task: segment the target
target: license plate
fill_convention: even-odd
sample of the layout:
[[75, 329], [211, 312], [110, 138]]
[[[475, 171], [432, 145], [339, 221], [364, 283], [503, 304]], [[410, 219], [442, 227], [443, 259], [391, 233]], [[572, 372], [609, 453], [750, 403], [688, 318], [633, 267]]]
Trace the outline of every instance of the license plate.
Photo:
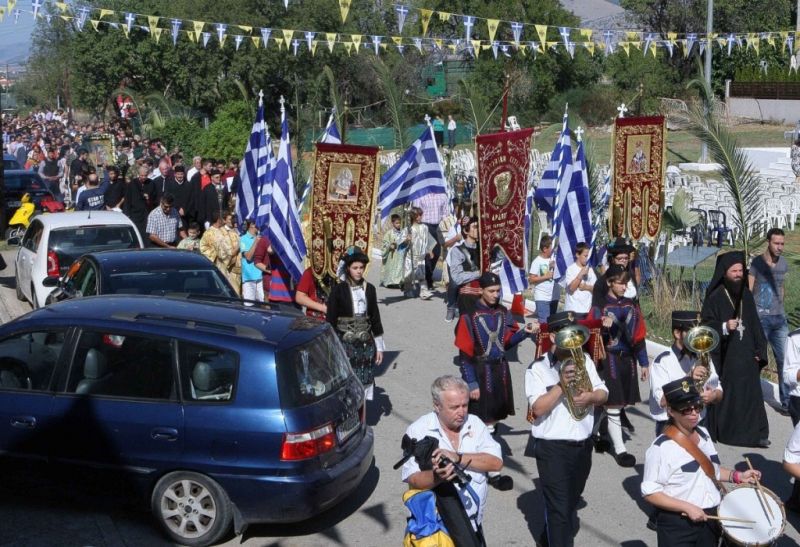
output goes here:
[[337, 437], [340, 444], [342, 443], [358, 430], [361, 424], [357, 413], [344, 420], [337, 428]]
[[8, 207], [20, 207], [21, 205], [21, 201], [8, 201], [7, 203]]

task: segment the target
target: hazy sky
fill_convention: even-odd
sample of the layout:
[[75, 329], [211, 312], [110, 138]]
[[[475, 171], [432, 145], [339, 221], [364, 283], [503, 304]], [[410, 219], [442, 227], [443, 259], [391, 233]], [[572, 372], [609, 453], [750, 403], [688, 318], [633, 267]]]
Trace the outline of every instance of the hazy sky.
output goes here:
[[6, 15], [4, 20], [0, 25], [0, 64], [5, 65], [5, 63], [19, 63], [23, 62], [27, 59], [31, 41], [31, 36], [34, 26], [34, 22], [32, 13], [21, 13], [17, 24], [15, 24], [13, 15]]

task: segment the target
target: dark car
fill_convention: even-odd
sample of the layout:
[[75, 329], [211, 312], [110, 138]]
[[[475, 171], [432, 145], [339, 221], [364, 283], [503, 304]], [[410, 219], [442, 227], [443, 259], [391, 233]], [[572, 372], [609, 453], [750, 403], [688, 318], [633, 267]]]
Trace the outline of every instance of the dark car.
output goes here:
[[340, 502], [356, 489], [372, 464], [374, 436], [366, 422], [364, 391], [330, 325], [301, 314], [249, 307], [240, 302], [212, 303], [170, 297], [114, 295], [69, 300], [31, 312], [0, 327], [0, 454], [35, 465], [68, 470], [62, 476], [88, 475], [96, 484], [101, 473], [123, 476], [131, 491], [145, 495], [158, 522], [175, 543], [202, 547], [221, 539], [233, 525], [238, 534], [250, 523], [304, 521]]
[[164, 295], [178, 293], [237, 298], [237, 294], [225, 276], [203, 255], [183, 250], [142, 249], [105, 251], [85, 254], [75, 261], [61, 279], [51, 277], [44, 282], [45, 286], [58, 286], [47, 298], [47, 304], [77, 297], [108, 294]]
[[3, 167], [6, 172], [9, 170], [21, 170], [24, 168], [19, 163], [15, 156], [4, 152], [3, 157]]

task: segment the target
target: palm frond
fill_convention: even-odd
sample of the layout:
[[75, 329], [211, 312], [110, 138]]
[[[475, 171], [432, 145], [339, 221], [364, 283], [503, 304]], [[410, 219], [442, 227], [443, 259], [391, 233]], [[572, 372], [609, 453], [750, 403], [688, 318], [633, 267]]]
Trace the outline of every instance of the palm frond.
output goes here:
[[336, 123], [340, 130], [343, 130], [343, 118], [344, 112], [343, 105], [337, 84], [337, 82], [332, 70], [327, 64], [323, 68], [323, 75], [327, 78], [330, 96], [330, 101], [335, 110], [334, 114]]
[[395, 79], [392, 75], [389, 69], [379, 56], [373, 59], [373, 66], [377, 74], [379, 85], [384, 94], [388, 111], [393, 124], [395, 145], [399, 149], [404, 150], [407, 145], [405, 137], [405, 115], [403, 103], [404, 96]]
[[487, 124], [491, 116], [489, 109], [484, 97], [480, 93], [477, 88], [462, 77], [459, 81], [459, 94], [461, 98], [462, 108], [474, 126], [477, 134], [480, 134], [483, 129]]
[[694, 107], [690, 111], [690, 131], [706, 145], [713, 161], [720, 165], [720, 175], [733, 202], [734, 212], [732, 222], [738, 229], [738, 236], [735, 245], [743, 250], [746, 256], [757, 246], [762, 238], [759, 234], [759, 226], [762, 216], [762, 202], [760, 195], [758, 175], [745, 155], [738, 146], [735, 137], [722, 123], [715, 107], [713, 94], [704, 81], [695, 80], [689, 84], [700, 88], [703, 103]]
[[690, 195], [682, 188], [675, 193], [671, 208], [665, 210], [662, 217], [663, 227], [671, 232], [684, 230], [692, 227], [696, 225], [700, 222], [700, 216], [698, 212], [691, 210], [689, 201]]

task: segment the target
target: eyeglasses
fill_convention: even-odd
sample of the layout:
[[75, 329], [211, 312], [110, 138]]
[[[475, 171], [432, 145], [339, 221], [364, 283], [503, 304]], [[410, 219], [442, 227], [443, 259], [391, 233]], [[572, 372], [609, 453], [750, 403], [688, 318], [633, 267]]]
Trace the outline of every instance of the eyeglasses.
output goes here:
[[688, 407], [678, 410], [682, 415], [686, 416], [694, 412], [700, 414], [703, 410], [705, 406], [701, 403], [697, 403], [699, 404], [692, 405]]

